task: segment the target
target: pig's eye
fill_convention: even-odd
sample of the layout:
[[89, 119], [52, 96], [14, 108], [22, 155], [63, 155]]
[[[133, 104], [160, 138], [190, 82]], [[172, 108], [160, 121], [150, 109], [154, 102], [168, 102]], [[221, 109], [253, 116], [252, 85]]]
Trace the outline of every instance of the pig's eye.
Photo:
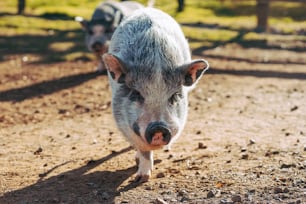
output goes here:
[[170, 105], [174, 105], [183, 97], [181, 93], [178, 92], [174, 94], [168, 99], [170, 100], [168, 100]]
[[142, 95], [137, 91], [136, 90], [132, 90], [129, 95], [129, 99], [132, 101], [142, 103], [140, 104], [144, 103], [144, 99]]

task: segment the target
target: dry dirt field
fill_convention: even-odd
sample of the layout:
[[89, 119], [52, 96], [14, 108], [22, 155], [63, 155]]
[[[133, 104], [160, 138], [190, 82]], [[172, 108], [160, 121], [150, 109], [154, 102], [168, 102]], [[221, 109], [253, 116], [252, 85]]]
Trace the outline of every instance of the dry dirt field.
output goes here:
[[50, 203], [73, 204], [122, 203], [268, 203], [289, 203], [293, 204], [306, 203], [306, 53], [276, 49], [265, 50], [252, 48], [247, 49], [234, 44], [230, 44], [202, 53], [211, 64], [211, 68], [190, 95], [190, 103], [188, 121], [182, 135], [169, 151], [159, 150], [155, 152], [155, 167], [150, 181], [139, 185], [132, 182], [136, 171], [134, 156], [135, 152], [124, 139], [116, 127], [111, 112], [111, 98], [107, 77], [94, 72], [94, 62], [79, 61], [48, 64], [36, 64], [31, 62], [36, 58], [31, 55], [24, 56], [18, 55], [8, 57], [0, 63], [0, 204], [41, 204]]

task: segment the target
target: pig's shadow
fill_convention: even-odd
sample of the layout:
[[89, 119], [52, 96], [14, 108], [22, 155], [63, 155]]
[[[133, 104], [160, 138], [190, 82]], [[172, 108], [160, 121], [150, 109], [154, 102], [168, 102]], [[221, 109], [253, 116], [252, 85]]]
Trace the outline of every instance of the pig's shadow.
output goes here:
[[118, 170], [113, 172], [109, 171], [98, 171], [90, 172], [90, 170], [110, 159], [131, 150], [131, 148], [129, 147], [117, 152], [112, 153], [105, 157], [98, 160], [87, 162], [89, 163], [77, 169], [75, 169], [46, 179], [42, 178], [58, 167], [54, 167], [44, 174], [40, 175], [41, 179], [34, 184], [21, 189], [5, 193], [0, 199], [0, 203], [4, 203], [8, 204], [13, 203], [69, 203], [113, 203], [116, 196], [120, 195], [120, 192], [124, 192], [136, 187], [138, 184], [132, 182], [125, 186], [118, 189], [121, 184], [136, 172], [136, 166], [125, 169]]

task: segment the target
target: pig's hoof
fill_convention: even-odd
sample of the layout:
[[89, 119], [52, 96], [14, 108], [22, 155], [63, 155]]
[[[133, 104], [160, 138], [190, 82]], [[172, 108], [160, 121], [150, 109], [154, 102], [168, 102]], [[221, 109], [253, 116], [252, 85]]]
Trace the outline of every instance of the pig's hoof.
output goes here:
[[148, 181], [150, 177], [149, 175], [137, 175], [135, 178], [134, 182], [139, 183], [143, 183], [148, 182]]

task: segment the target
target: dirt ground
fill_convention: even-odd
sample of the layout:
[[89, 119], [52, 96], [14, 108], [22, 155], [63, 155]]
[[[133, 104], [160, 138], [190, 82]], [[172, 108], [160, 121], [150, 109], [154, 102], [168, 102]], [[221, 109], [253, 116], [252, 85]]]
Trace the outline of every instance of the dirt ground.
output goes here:
[[162, 150], [154, 151], [155, 165], [150, 182], [138, 185], [132, 182], [136, 171], [134, 158], [135, 152], [124, 139], [114, 123], [111, 110], [111, 97], [107, 77], [94, 72], [94, 62], [77, 61], [48, 64], [35, 64], [36, 55], [14, 55], [6, 58], [0, 64], [0, 204], [65, 203], [73, 204], [120, 203], [295, 203], [306, 203], [306, 53], [276, 49], [264, 50], [257, 48], [244, 48], [232, 43], [202, 53], [211, 64], [211, 68], [190, 95], [190, 104], [188, 121], [182, 135], [169, 152]]

